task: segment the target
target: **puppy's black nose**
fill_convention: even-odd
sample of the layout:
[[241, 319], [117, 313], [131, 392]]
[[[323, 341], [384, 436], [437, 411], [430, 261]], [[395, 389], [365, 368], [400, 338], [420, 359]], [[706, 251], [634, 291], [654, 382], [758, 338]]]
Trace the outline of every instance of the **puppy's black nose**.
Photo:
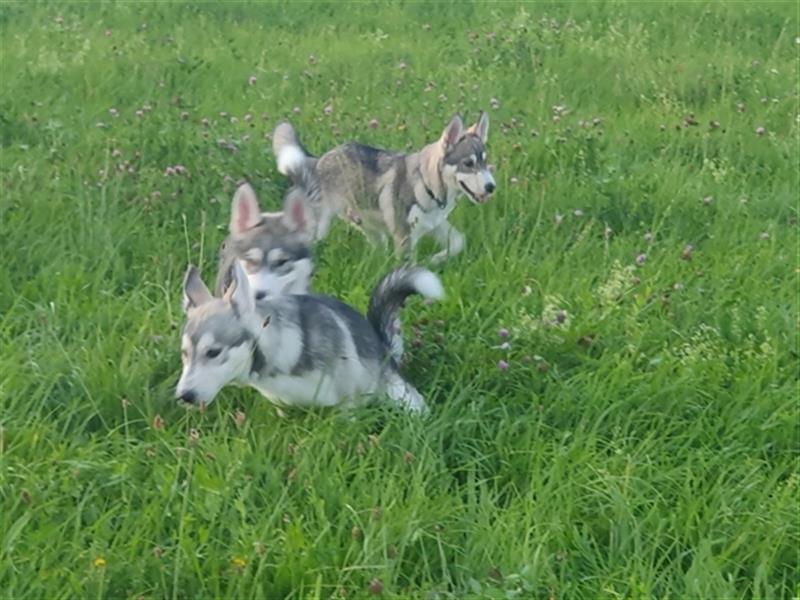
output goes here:
[[189, 404], [194, 404], [196, 397], [195, 391], [187, 390], [180, 395], [180, 400]]
[[491, 194], [495, 189], [495, 183], [491, 182], [489, 182], [485, 184], [485, 192]]
[[255, 299], [258, 301], [262, 300], [267, 296], [267, 292], [265, 291], [257, 291], [255, 295]]

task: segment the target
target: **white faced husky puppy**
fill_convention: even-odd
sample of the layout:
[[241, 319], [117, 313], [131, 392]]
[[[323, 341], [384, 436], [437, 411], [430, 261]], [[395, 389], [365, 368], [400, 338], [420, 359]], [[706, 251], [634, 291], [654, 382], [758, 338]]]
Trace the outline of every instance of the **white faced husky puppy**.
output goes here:
[[246, 275], [239, 262], [234, 261], [232, 285], [222, 298], [213, 298], [193, 266], [188, 267], [183, 284], [184, 307], [187, 317], [181, 343], [183, 370], [176, 391], [178, 399], [191, 404], [209, 404], [223, 386], [234, 382], [256, 388], [274, 403], [301, 406], [354, 406], [364, 403], [369, 396], [384, 395], [410, 411], [423, 411], [426, 405], [417, 390], [400, 375], [396, 358], [401, 348], [397, 323], [399, 309], [408, 295], [419, 294], [426, 298], [442, 298], [443, 290], [439, 279], [430, 271], [416, 267], [403, 267], [386, 274], [372, 293], [366, 318], [347, 305], [333, 298], [313, 295], [282, 295], [256, 303]]
[[256, 300], [260, 301], [266, 298], [283, 294], [303, 294], [308, 292], [314, 266], [307, 227], [305, 200], [305, 194], [299, 186], [292, 187], [286, 194], [282, 213], [262, 213], [253, 190], [247, 183], [237, 189], [232, 202], [229, 235], [221, 246], [215, 294], [220, 297], [230, 284], [233, 263], [238, 263], [244, 270]]
[[460, 195], [464, 194], [475, 204], [484, 204], [497, 185], [487, 165], [485, 145], [488, 136], [489, 116], [482, 112], [478, 121], [466, 130], [459, 115], [454, 116], [438, 140], [411, 154], [377, 149], [357, 143], [349, 143], [339, 146], [316, 158], [308, 154], [299, 141], [292, 126], [286, 122], [278, 124], [273, 135], [273, 147], [279, 171], [289, 177], [293, 184], [306, 186], [313, 219], [313, 239], [321, 239], [326, 235], [333, 215], [337, 215], [355, 224], [374, 242], [384, 242], [390, 236], [398, 253], [409, 253], [423, 235], [432, 235], [443, 249], [432, 258], [436, 263], [464, 249], [464, 235], [449, 224], [447, 219]]

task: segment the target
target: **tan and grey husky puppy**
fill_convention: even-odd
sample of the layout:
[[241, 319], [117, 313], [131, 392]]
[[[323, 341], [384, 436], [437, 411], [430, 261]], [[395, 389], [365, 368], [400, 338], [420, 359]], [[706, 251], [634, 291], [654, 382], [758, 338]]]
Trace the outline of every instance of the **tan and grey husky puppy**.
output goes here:
[[285, 122], [278, 124], [273, 135], [273, 147], [279, 171], [288, 176], [293, 184], [305, 187], [311, 211], [313, 240], [321, 239], [327, 234], [332, 218], [338, 216], [355, 224], [374, 242], [384, 242], [391, 237], [398, 253], [408, 254], [423, 235], [432, 235], [443, 250], [433, 256], [433, 262], [439, 262], [463, 249], [465, 242], [463, 234], [452, 226], [447, 219], [459, 196], [465, 194], [474, 204], [484, 204], [495, 189], [495, 181], [487, 166], [485, 145], [488, 137], [489, 117], [483, 111], [475, 124], [465, 130], [461, 117], [456, 114], [445, 128], [439, 139], [417, 152], [408, 154], [374, 148], [356, 143], [346, 143], [327, 152], [318, 158], [311, 156], [300, 143], [292, 126]]

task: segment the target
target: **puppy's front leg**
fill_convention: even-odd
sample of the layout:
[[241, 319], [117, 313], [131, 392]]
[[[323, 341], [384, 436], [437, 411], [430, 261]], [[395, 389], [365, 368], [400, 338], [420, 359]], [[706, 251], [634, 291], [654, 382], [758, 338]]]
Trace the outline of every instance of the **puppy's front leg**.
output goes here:
[[440, 264], [449, 257], [457, 255], [464, 249], [465, 243], [465, 239], [464, 235], [447, 221], [444, 221], [432, 231], [434, 237], [443, 250], [435, 254], [431, 259], [432, 264]]
[[312, 229], [313, 233], [312, 238], [313, 241], [320, 241], [326, 237], [330, 228], [333, 218], [338, 212], [334, 209], [324, 205], [315, 210], [315, 222]]

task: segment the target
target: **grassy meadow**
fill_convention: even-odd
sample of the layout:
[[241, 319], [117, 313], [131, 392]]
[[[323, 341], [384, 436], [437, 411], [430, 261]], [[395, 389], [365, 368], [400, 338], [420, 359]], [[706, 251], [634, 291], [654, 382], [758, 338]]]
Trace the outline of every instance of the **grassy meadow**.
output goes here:
[[[794, 598], [800, 593], [798, 346], [798, 169], [800, 20], [796, 3], [280, 3], [1, 3], [0, 169], [0, 599], [392, 598], [446, 599], [611, 598]], [[213, 284], [217, 249], [227, 230], [232, 193], [242, 179], [252, 183], [265, 210], [277, 210], [286, 184], [275, 168], [268, 137], [277, 120], [289, 118], [313, 153], [353, 139], [381, 147], [413, 150], [436, 138], [455, 111], [472, 124], [482, 108], [491, 114], [488, 152], [499, 188], [485, 207], [462, 202], [450, 218], [467, 236], [466, 252], [438, 268], [449, 296], [438, 304], [410, 301], [404, 313], [408, 357], [403, 371], [433, 407], [426, 421], [380, 406], [353, 411], [278, 411], [254, 390], [229, 388], [203, 413], [178, 407], [171, 396], [180, 371], [181, 279], [189, 261]], [[315, 289], [365, 310], [371, 287], [397, 261], [340, 221], [316, 248]], [[422, 262], [434, 249], [422, 243], [416, 257]]]

